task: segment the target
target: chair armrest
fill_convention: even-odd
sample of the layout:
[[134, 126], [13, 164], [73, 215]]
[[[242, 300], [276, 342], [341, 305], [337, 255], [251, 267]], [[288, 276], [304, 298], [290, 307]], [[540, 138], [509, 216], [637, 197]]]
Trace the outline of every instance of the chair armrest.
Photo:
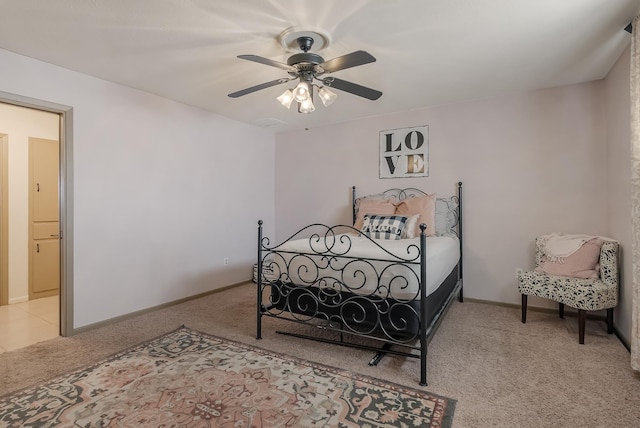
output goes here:
[[614, 241], [605, 241], [602, 246], [601, 250], [599, 264], [600, 262], [600, 274], [602, 282], [613, 287], [618, 287], [618, 255], [619, 243]]
[[535, 266], [538, 267], [542, 261], [542, 259], [544, 255], [544, 248], [547, 240], [542, 237], [537, 237], [535, 241]]

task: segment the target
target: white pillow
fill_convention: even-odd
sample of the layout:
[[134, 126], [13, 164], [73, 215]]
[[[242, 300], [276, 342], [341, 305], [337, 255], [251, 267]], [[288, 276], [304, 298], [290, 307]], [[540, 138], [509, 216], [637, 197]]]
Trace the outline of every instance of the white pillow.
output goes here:
[[416, 225], [420, 217], [420, 214], [416, 214], [409, 217], [408, 218], [404, 228], [401, 235], [401, 239], [411, 239], [416, 237], [415, 233]]
[[443, 198], [439, 198], [436, 200], [435, 223], [435, 231], [437, 236], [458, 236], [458, 198], [454, 196], [455, 197]]

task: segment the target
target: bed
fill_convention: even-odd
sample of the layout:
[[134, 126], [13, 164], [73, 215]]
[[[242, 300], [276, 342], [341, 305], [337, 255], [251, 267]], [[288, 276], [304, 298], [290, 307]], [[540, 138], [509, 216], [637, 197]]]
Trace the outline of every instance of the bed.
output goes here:
[[369, 364], [374, 366], [387, 354], [420, 359], [420, 385], [427, 385], [426, 365], [428, 345], [444, 315], [456, 296], [463, 302], [462, 269], [462, 212], [461, 207], [462, 185], [459, 181], [456, 195], [442, 198], [414, 188], [388, 190], [379, 194], [356, 197], [356, 188], [352, 188], [352, 225], [329, 226], [321, 224], [312, 224], [304, 227], [284, 241], [273, 245], [268, 238], [263, 236], [262, 221], [258, 221], [258, 258], [255, 279], [257, 283], [257, 338], [261, 340], [263, 317], [271, 317], [311, 326], [311, 334], [277, 331], [282, 334], [369, 350], [375, 353]]

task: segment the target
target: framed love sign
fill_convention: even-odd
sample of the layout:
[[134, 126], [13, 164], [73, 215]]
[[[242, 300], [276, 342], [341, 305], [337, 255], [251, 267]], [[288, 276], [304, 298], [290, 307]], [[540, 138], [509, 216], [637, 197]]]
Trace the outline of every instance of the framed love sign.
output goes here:
[[429, 138], [428, 125], [414, 127], [381, 131], [379, 137], [380, 149], [379, 164], [380, 178], [394, 178], [423, 177], [428, 176], [429, 159], [428, 154]]

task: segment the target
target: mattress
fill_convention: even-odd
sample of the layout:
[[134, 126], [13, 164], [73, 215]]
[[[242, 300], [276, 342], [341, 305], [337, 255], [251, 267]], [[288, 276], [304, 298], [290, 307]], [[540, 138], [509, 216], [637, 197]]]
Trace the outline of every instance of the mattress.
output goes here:
[[[322, 288], [329, 292], [345, 292], [382, 298], [390, 298], [400, 301], [412, 301], [420, 297], [420, 259], [419, 254], [420, 238], [396, 240], [372, 240], [366, 237], [353, 234], [341, 234], [327, 239], [314, 237], [288, 241], [278, 246], [266, 257], [264, 267], [273, 269], [273, 277], [298, 286], [313, 286]], [[460, 256], [459, 242], [458, 238], [449, 236], [426, 237], [426, 277], [427, 295], [433, 294], [457, 264]]]

